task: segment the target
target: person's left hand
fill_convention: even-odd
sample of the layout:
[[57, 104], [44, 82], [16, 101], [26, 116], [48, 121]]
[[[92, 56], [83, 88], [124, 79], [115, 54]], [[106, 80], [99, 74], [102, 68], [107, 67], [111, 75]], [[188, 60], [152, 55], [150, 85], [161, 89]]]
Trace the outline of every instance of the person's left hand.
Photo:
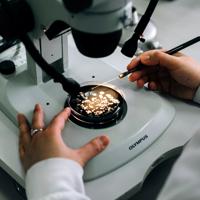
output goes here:
[[[50, 158], [59, 157], [73, 160], [79, 163], [83, 168], [87, 162], [92, 158], [104, 150], [109, 144], [109, 140], [107, 136], [103, 135], [95, 138], [85, 145], [77, 149], [73, 149], [67, 146], [64, 142], [61, 134], [67, 120], [70, 114], [70, 109], [66, 108], [54, 117], [48, 126], [45, 126], [43, 118], [44, 118], [44, 114], [41, 105], [37, 104], [34, 110], [32, 122], [32, 125], [30, 126], [26, 117], [22, 114], [18, 114], [18, 121], [20, 134], [19, 143], [19, 152], [21, 161], [23, 166], [26, 171], [32, 166], [38, 162]], [[31, 128], [36, 129], [42, 129], [31, 136], [30, 131], [31, 133]]]

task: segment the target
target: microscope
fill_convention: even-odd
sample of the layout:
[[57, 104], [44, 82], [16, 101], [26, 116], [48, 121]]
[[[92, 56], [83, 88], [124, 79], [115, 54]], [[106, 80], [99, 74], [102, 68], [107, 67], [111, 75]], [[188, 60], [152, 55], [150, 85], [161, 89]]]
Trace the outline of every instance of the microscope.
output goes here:
[[[31, 121], [33, 105], [40, 103], [44, 109], [46, 124], [50, 121], [54, 115], [66, 106], [71, 106], [72, 114], [64, 130], [63, 137], [65, 142], [71, 147], [75, 148], [81, 146], [89, 140], [103, 133], [110, 137], [111, 143], [105, 151], [90, 161], [85, 169], [84, 179], [91, 188], [92, 181], [98, 180], [115, 171], [141, 155], [148, 148], [161, 136], [172, 122], [175, 116], [175, 110], [169, 101], [155, 93], [143, 90], [139, 91], [125, 79], [121, 80], [116, 78], [126, 65], [130, 62], [130, 58], [123, 56], [120, 51], [129, 56], [134, 54], [137, 48], [138, 40], [143, 40], [142, 34], [149, 21], [158, 0], [150, 1], [148, 15], [141, 19], [133, 35], [122, 48], [117, 47], [120, 40], [123, 28], [132, 24], [133, 6], [131, 0], [84, 0], [4, 0], [0, 0], [0, 35], [7, 40], [20, 39], [23, 43], [27, 51], [27, 65], [17, 69], [14, 73], [6, 76], [0, 75], [0, 109], [2, 113], [12, 126], [17, 126], [16, 116], [18, 112], [24, 113]], [[88, 91], [95, 101], [102, 99], [109, 101], [110, 109], [106, 106], [91, 110], [86, 110], [78, 102], [82, 101], [89, 102]], [[3, 168], [22, 185], [24, 185], [22, 172], [18, 161], [11, 166]], [[95, 88], [96, 93], [90, 92]]]

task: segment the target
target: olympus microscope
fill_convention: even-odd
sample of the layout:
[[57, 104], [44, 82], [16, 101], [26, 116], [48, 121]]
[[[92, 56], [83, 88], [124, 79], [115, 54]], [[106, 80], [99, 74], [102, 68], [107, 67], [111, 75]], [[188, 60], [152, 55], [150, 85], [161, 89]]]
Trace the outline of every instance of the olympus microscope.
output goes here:
[[[65, 107], [67, 102], [75, 111], [64, 129], [63, 138], [68, 145], [74, 148], [81, 146], [94, 137], [105, 133], [110, 137], [111, 143], [105, 151], [90, 161], [86, 167], [84, 177], [87, 194], [93, 199], [115, 199], [132, 190], [137, 191], [145, 178], [152, 168], [168, 157], [187, 141], [192, 136], [184, 131], [180, 140], [174, 140], [180, 136], [178, 125], [182, 119], [179, 112], [183, 106], [172, 99], [167, 98], [150, 91], [138, 90], [135, 86], [130, 84], [126, 78], [121, 80], [117, 78], [120, 73], [130, 61], [129, 57], [123, 56], [117, 46], [121, 37], [122, 29], [132, 23], [132, 14], [133, 6], [131, 0], [118, 0], [114, 1], [104, 0], [88, 0], [84, 1], [76, 0], [18, 0], [12, 1], [0, 0], [0, 33], [6, 40], [17, 38], [23, 42], [27, 50], [27, 61], [25, 65], [16, 69], [13, 74], [0, 76], [0, 133], [1, 137], [0, 144], [0, 166], [19, 184], [24, 187], [24, 174], [18, 156], [18, 133], [16, 117], [18, 112], [24, 113], [31, 120], [32, 107], [39, 102], [45, 110], [46, 123], [48, 123], [54, 115]], [[100, 117], [104, 121], [100, 121], [98, 117], [82, 116], [82, 112], [75, 114], [80, 111], [69, 99], [77, 95], [80, 88], [86, 88], [91, 85], [95, 87], [105, 88], [116, 94], [119, 101], [116, 109], [112, 112]], [[136, 48], [138, 40], [142, 40], [140, 32], [135, 32], [135, 37], [131, 39], [132, 45]], [[139, 30], [143, 32], [148, 20], [143, 24], [146, 24]], [[122, 47], [122, 51], [130, 51], [127, 49]], [[196, 116], [200, 112], [195, 110]], [[193, 107], [189, 107], [188, 110], [193, 110]], [[70, 28], [71, 34], [68, 33]]]

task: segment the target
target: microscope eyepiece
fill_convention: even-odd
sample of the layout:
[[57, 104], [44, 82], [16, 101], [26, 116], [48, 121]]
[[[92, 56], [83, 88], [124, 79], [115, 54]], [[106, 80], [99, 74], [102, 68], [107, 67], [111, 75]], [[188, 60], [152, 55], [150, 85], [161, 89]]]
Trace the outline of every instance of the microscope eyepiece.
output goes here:
[[84, 55], [89, 57], [98, 58], [107, 56], [113, 53], [119, 43], [122, 34], [122, 30], [118, 30], [110, 33], [100, 34], [86, 33], [72, 28], [72, 34], [74, 38], [76, 45], [79, 51]]

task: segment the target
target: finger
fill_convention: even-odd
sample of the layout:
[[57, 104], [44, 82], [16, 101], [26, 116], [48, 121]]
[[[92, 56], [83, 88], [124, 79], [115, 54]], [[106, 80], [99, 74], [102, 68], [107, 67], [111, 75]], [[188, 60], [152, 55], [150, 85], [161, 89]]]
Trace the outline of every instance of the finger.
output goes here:
[[68, 119], [70, 115], [71, 111], [71, 109], [69, 108], [65, 108], [65, 109], [55, 116], [53, 120], [51, 122], [48, 127], [49, 130], [50, 128], [53, 132], [58, 133], [60, 134], [63, 129], [64, 129], [65, 123]]
[[133, 73], [129, 76], [129, 81], [133, 82], [140, 79], [144, 76], [149, 75], [147, 74], [151, 74], [155, 72], [157, 68], [156, 66], [151, 66], [151, 67], [143, 69], [144, 70], [137, 71]]
[[149, 77], [147, 76], [142, 77], [141, 79], [137, 80], [137, 87], [140, 88], [144, 87], [145, 83], [147, 83], [149, 81]]
[[155, 82], [156, 81], [151, 81], [150, 83], [149, 81], [148, 87], [149, 89], [155, 91], [159, 90], [159, 83]]
[[[149, 56], [148, 53], [149, 55], [151, 51], [148, 51], [142, 54], [139, 54], [141, 55], [131, 60], [132, 61], [128, 64], [127, 69], [129, 70], [135, 67], [140, 64], [142, 63], [140, 62], [145, 60], [145, 59], [149, 60]], [[161, 50], [160, 48], [160, 51], [164, 51], [164, 49]], [[142, 57], [142, 61], [141, 59]]]
[[[153, 51], [148, 51], [144, 53], [140, 56], [141, 61], [143, 64], [152, 66], [155, 65], [159, 65], [167, 68], [168, 69], [174, 69], [174, 65], [175, 67], [177, 64], [177, 57], [175, 56], [173, 56], [158, 50], [151, 50]], [[179, 55], [178, 53], [177, 55]]]
[[170, 81], [167, 79], [161, 79], [163, 80], [152, 81], [148, 84], [148, 88], [152, 90], [156, 90], [161, 92], [168, 93], [170, 92]]
[[98, 137], [92, 140], [88, 143], [79, 149], [78, 148], [78, 152], [81, 158], [82, 163], [82, 167], [83, 166], [91, 159], [100, 153], [108, 146], [109, 142], [109, 138], [107, 136], [103, 135], [103, 136]]
[[[151, 73], [146, 76], [144, 76], [141, 78], [137, 80], [137, 87], [140, 88], [144, 87], [145, 84], [149, 82], [151, 82], [151, 84], [150, 85], [148, 84], [148, 88], [152, 90], [157, 90], [159, 85], [161, 84], [158, 82], [162, 82], [162, 79], [165, 79], [166, 81], [166, 76], [167, 78], [166, 74], [163, 74], [162, 76], [162, 70], [161, 72], [155, 73]], [[157, 88], [154, 88], [155, 84], [155, 82], [157, 86], [155, 87]], [[150, 87], [149, 86], [151, 86], [152, 83], [152, 87]]]
[[140, 57], [135, 57], [137, 58], [132, 59], [130, 63], [128, 64], [127, 69], [129, 70], [137, 66], [138, 64], [139, 66], [140, 61]]
[[34, 110], [32, 121], [32, 128], [39, 128], [37, 129], [41, 128], [44, 128], [44, 113], [42, 107], [38, 104], [36, 104]]
[[137, 71], [133, 73], [129, 76], [129, 81], [133, 82], [139, 79], [141, 79], [141, 77], [147, 74], [147, 70], [143, 69], [145, 70]]
[[30, 131], [30, 127], [26, 118], [23, 114], [18, 114], [17, 118], [18, 120], [18, 125], [20, 134], [19, 137], [19, 146], [24, 146], [22, 147], [26, 149], [29, 145], [31, 141]]

